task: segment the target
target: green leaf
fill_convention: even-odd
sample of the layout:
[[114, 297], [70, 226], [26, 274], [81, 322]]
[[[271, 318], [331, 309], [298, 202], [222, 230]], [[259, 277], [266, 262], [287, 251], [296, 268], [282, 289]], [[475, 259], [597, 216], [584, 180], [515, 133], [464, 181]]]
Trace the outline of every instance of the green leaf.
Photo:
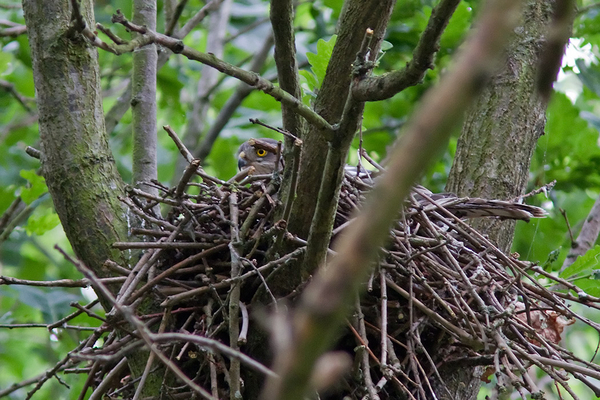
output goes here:
[[342, 0], [324, 0], [324, 5], [332, 9], [333, 11], [333, 16], [334, 18], [338, 18], [341, 12], [344, 1]]
[[327, 42], [320, 38], [317, 44], [317, 54], [308, 52], [306, 55], [308, 60], [311, 65], [311, 69], [317, 78], [320, 86], [323, 82], [328, 64], [332, 54], [333, 48], [337, 39], [337, 35], [333, 35]]
[[576, 279], [573, 283], [587, 294], [596, 297], [600, 297], [600, 281], [593, 279], [584, 278], [580, 279]]
[[300, 78], [300, 83], [306, 85], [308, 90], [305, 90], [306, 94], [309, 94], [316, 97], [315, 92], [319, 86], [319, 82], [316, 76], [312, 72], [305, 70], [299, 70]]
[[48, 189], [45, 183], [45, 179], [37, 174], [34, 170], [20, 170], [20, 176], [29, 181], [29, 187], [25, 187], [20, 189], [20, 195], [22, 199], [25, 203], [29, 205], [35, 200], [48, 191]]
[[29, 235], [41, 235], [51, 230], [60, 224], [59, 218], [52, 208], [48, 207], [37, 207], [33, 213], [28, 219], [27, 224], [25, 227], [26, 233]]
[[596, 245], [595, 247], [589, 250], [583, 255], [577, 258], [575, 262], [568, 267], [562, 272], [560, 273], [559, 277], [565, 279], [569, 278], [575, 275], [585, 273], [591, 273], [593, 270], [598, 269], [600, 251], [600, 245]]
[[383, 40], [380, 47], [381, 51], [385, 51], [383, 52], [390, 50], [392, 47], [393, 49], [393, 44], [385, 40]]

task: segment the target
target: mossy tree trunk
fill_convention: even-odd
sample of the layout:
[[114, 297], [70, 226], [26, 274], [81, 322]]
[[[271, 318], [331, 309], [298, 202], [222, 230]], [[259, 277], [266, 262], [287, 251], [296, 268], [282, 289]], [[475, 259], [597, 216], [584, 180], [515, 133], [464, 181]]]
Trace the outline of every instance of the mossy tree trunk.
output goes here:
[[[74, 29], [70, 29], [71, 21], [71, 3], [67, 0], [47, 2], [24, 0], [23, 5], [30, 43], [39, 115], [42, 171], [65, 232], [77, 256], [98, 275], [103, 276], [107, 273], [100, 267], [109, 258], [125, 265], [129, 264], [122, 253], [111, 247], [114, 242], [125, 239], [128, 235], [126, 209], [117, 196], [123, 193], [124, 184], [117, 170], [114, 159], [109, 148], [104, 122], [97, 49]], [[94, 20], [91, 1], [82, 1], [81, 10], [88, 25]]]
[[[114, 158], [109, 148], [104, 120], [97, 49], [75, 29], [71, 29], [71, 2], [67, 0], [44, 2], [33, 0], [24, 0], [23, 5], [31, 50], [39, 116], [42, 172], [65, 232], [78, 258], [97, 275], [102, 277], [107, 275], [107, 270], [102, 267], [107, 258], [129, 268], [131, 259], [124, 253], [112, 247], [113, 242], [126, 240], [129, 234], [129, 223], [135, 223], [135, 218], [117, 197], [124, 195], [124, 184], [117, 170]], [[129, 365], [135, 376], [141, 374], [147, 359], [147, 352], [143, 350], [128, 355]], [[80, 4], [82, 14], [88, 26], [94, 23], [92, 2], [84, 0]], [[146, 382], [145, 393], [158, 393], [162, 379], [150, 379]], [[106, 310], [110, 310], [111, 306], [105, 299], [100, 299]], [[111, 289], [115, 294], [120, 287], [112, 285]], [[152, 378], [160, 378], [160, 374], [154, 374]]]
[[[472, 106], [466, 115], [446, 189], [459, 195], [496, 199], [511, 199], [523, 194], [527, 184], [531, 157], [537, 141], [544, 131], [546, 105], [536, 90], [536, 76], [541, 52], [544, 48], [546, 31], [552, 14], [553, 3], [542, 0], [529, 0], [524, 4], [523, 20], [508, 45], [506, 62]], [[482, 368], [473, 367], [461, 368], [453, 364], [440, 369], [441, 378], [450, 389], [450, 394], [444, 391], [438, 381], [436, 387], [439, 399], [476, 399], [479, 391]], [[481, 219], [470, 222], [474, 227], [486, 235], [503, 251], [509, 252], [513, 239], [515, 224], [514, 220]]]
[[[457, 151], [447, 184], [446, 189], [461, 196], [471, 196], [492, 199], [511, 199], [523, 194], [527, 184], [531, 157], [538, 139], [544, 132], [546, 105], [539, 96], [535, 84], [540, 54], [544, 48], [546, 31], [552, 14], [553, 2], [538, 0], [530, 0], [525, 3], [524, 20], [516, 30], [508, 46], [506, 63], [479, 97], [466, 115], [461, 135], [458, 142]], [[504, 251], [509, 251], [513, 238], [515, 222], [489, 219], [481, 219], [473, 222], [473, 226], [486, 234]]]

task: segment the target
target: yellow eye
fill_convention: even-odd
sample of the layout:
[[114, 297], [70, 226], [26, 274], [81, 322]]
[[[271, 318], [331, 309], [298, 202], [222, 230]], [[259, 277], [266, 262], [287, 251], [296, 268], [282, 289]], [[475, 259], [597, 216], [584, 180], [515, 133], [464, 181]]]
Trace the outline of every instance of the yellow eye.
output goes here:
[[267, 152], [266, 150], [262, 149], [258, 149], [257, 148], [256, 153], [259, 157], [263, 157], [266, 156]]

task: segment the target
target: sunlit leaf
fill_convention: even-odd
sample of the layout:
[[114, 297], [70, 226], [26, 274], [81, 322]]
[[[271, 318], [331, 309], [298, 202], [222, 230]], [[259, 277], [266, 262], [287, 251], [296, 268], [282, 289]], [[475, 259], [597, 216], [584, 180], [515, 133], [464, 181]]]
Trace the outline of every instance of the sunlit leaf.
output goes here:
[[311, 65], [311, 68], [318, 80], [319, 84], [322, 84], [326, 72], [327, 66], [331, 57], [332, 53], [337, 37], [337, 35], [333, 35], [328, 41], [321, 39], [317, 42], [317, 53], [307, 53], [306, 55]]
[[21, 198], [26, 204], [30, 204], [44, 193], [48, 191], [44, 178], [36, 173], [34, 170], [22, 170], [19, 174], [30, 182], [28, 187], [21, 188], [20, 193]]
[[600, 269], [599, 265], [600, 263], [600, 244], [587, 251], [584, 255], [577, 258], [574, 263], [561, 272], [559, 276], [566, 279], [572, 276], [584, 273], [589, 273], [593, 270]]

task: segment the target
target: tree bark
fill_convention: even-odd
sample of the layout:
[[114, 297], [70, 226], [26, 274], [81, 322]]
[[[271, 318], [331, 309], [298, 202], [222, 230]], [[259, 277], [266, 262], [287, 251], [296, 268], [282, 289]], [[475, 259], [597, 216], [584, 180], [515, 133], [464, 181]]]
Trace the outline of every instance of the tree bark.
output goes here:
[[[66, 234], [77, 256], [98, 275], [105, 276], [106, 272], [100, 267], [109, 258], [126, 266], [128, 261], [122, 253], [111, 246], [113, 242], [123, 240], [128, 236], [126, 209], [117, 197], [123, 190], [123, 184], [109, 148], [104, 123], [97, 52], [88, 40], [70, 28], [71, 9], [69, 0], [49, 2], [25, 0], [23, 5], [30, 43], [39, 115], [42, 172]], [[94, 22], [91, 1], [82, 1], [81, 11], [89, 26]]]
[[[494, 199], [511, 199], [523, 194], [527, 184], [531, 157], [538, 139], [544, 132], [546, 104], [536, 90], [536, 75], [540, 54], [544, 47], [546, 31], [551, 18], [553, 2], [541, 0], [529, 0], [524, 5], [523, 20], [510, 41], [507, 50], [507, 58], [503, 68], [497, 73], [466, 115], [446, 189], [461, 196], [470, 196]], [[451, 397], [443, 389], [439, 381], [434, 383], [439, 399], [476, 399], [480, 385], [481, 367], [457, 368], [451, 366], [440, 370], [441, 378], [450, 389]], [[503, 251], [508, 252], [513, 240], [515, 221], [504, 221], [492, 219], [480, 219], [470, 222], [474, 227], [486, 235]]]
[[[535, 85], [537, 66], [541, 51], [544, 47], [546, 30], [551, 17], [553, 3], [541, 0], [530, 0], [525, 3], [523, 23], [516, 30], [507, 50], [507, 60], [502, 70], [498, 72], [467, 114], [458, 143], [456, 156], [451, 170], [446, 189], [461, 196], [472, 196], [493, 199], [508, 199], [517, 197], [524, 192], [528, 178], [531, 156], [538, 139], [544, 132], [546, 104], [540, 98]], [[516, 222], [485, 219], [472, 222], [475, 228], [484, 233], [504, 251], [510, 251]]]
[[[327, 69], [326, 74], [315, 103], [314, 110], [332, 125], [339, 122], [343, 112], [350, 85], [352, 65], [359, 50], [367, 28], [373, 29], [375, 33], [372, 43], [379, 43], [383, 37], [390, 13], [395, 1], [391, 0], [382, 1], [378, 0], [350, 0], [344, 6], [344, 11], [340, 19], [338, 37]], [[303, 139], [304, 143], [301, 157], [297, 192], [299, 194], [294, 204], [289, 224], [289, 230], [303, 238], [307, 238], [316, 207], [329, 145], [324, 131], [312, 125], [307, 134]], [[355, 117], [360, 120], [362, 113]]]
[[[143, 184], [157, 178], [157, 139], [156, 118], [157, 114], [156, 99], [156, 83], [158, 54], [156, 45], [153, 43], [134, 50], [133, 56], [132, 85], [132, 99], [131, 104], [132, 110], [133, 146], [133, 185], [151, 194], [158, 194], [158, 189], [152, 185]], [[156, 15], [157, 11], [156, 0], [134, 0], [133, 5], [133, 22], [139, 25], [144, 25], [151, 29], [156, 31]]]

